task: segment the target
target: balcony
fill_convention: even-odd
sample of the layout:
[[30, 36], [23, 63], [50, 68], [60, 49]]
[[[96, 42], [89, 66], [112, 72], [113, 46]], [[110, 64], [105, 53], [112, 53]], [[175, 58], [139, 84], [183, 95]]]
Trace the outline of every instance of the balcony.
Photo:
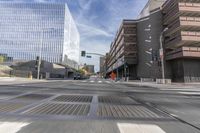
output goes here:
[[166, 56], [166, 60], [172, 60], [182, 58], [199, 58], [200, 60], [200, 48], [196, 47], [183, 47], [178, 49], [177, 49], [167, 53]]
[[193, 32], [187, 31], [180, 31], [178, 32], [177, 32], [171, 35], [171, 38], [165, 40], [165, 47], [171, 49], [173, 49], [184, 46], [200, 46], [200, 32], [191, 31]]
[[168, 36], [171, 34], [172, 34], [178, 31], [178, 30], [191, 31], [200, 31], [200, 17], [185, 17], [182, 16], [180, 17], [172, 23], [168, 25], [169, 30], [167, 31], [165, 35]]
[[163, 10], [164, 16], [164, 24], [167, 25], [174, 21], [174, 19], [175, 19], [180, 16], [184, 16], [199, 17], [200, 11], [200, 3], [192, 3], [182, 2], [176, 3], [176, 2], [174, 3], [170, 6], [165, 6]]
[[179, 11], [182, 12], [193, 13], [191, 14], [192, 16], [195, 15], [197, 12], [197, 16], [200, 12], [200, 3], [190, 3], [184, 2], [180, 2], [178, 3], [179, 7]]

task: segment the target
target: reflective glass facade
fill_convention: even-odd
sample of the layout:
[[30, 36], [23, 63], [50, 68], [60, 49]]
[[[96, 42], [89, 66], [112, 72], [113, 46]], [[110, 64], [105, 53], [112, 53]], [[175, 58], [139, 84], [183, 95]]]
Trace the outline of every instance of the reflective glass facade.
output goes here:
[[37, 55], [38, 57], [41, 49], [42, 53], [42, 59], [50, 62], [57, 63], [67, 62], [71, 64], [79, 62], [79, 34], [73, 19], [66, 4], [44, 3], [0, 3], [0, 53], [4, 53], [13, 58], [19, 60], [35, 60]]

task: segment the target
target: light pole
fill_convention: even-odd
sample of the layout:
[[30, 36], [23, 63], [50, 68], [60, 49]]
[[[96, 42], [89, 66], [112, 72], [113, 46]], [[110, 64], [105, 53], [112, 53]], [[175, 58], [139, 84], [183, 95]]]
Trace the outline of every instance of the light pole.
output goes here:
[[160, 37], [160, 56], [161, 60], [162, 74], [162, 81], [163, 85], [165, 82], [165, 74], [164, 61], [164, 56], [163, 43], [163, 36], [164, 32], [165, 32], [169, 29], [167, 28], [166, 28], [161, 32]]
[[42, 49], [43, 41], [44, 31], [47, 30], [45, 31], [50, 30], [54, 30], [54, 28], [45, 28], [47, 29], [42, 29], [40, 32], [40, 45], [39, 58], [38, 66], [36, 67], [38, 67], [37, 71], [38, 69], [37, 74], [37, 78], [39, 81], [40, 77], [40, 69], [41, 63]]
[[43, 36], [43, 28], [40, 32], [40, 45], [39, 58], [38, 67], [37, 71], [38, 69], [37, 74], [37, 79], [39, 80], [40, 79], [39, 75], [40, 77], [40, 73], [41, 59], [42, 50]]

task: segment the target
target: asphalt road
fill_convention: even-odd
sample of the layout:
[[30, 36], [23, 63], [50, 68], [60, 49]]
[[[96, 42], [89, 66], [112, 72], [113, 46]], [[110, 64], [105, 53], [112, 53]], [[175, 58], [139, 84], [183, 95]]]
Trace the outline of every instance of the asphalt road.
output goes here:
[[142, 87], [120, 83], [116, 83], [108, 80], [93, 78], [89, 80], [77, 81], [52, 81], [36, 83], [29, 83], [6, 85], [0, 85], [0, 133], [200, 133], [200, 109], [199, 90], [197, 89], [190, 90], [190, 89], [161, 89], [146, 87]]

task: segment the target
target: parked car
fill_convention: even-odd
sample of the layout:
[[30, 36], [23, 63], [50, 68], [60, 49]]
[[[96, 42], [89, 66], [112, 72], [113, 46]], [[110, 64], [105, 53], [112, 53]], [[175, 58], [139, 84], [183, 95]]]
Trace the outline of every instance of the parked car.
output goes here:
[[81, 75], [77, 74], [79, 75], [74, 75], [74, 80], [81, 80]]

